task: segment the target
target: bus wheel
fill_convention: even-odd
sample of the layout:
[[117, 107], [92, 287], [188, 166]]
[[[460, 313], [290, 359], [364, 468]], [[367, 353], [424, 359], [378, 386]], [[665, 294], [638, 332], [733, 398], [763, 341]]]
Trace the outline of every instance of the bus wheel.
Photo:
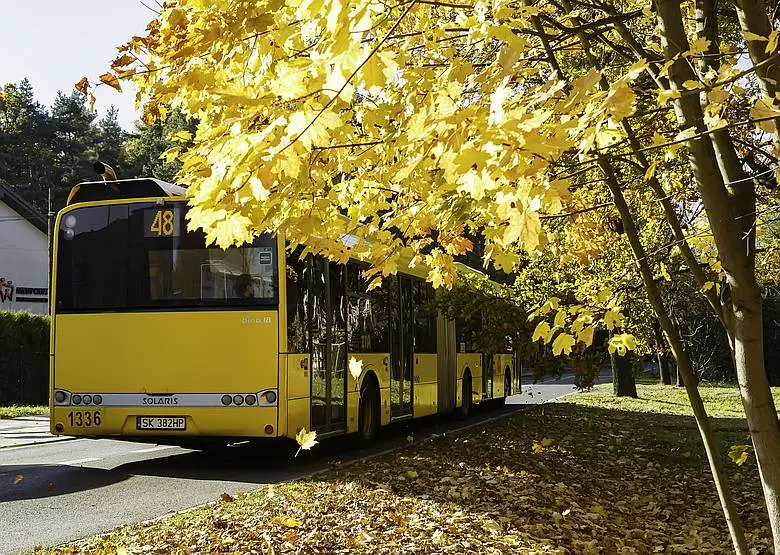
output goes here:
[[374, 381], [369, 381], [361, 388], [359, 410], [359, 425], [358, 434], [359, 438], [362, 443], [369, 443], [375, 440], [378, 430], [380, 420], [379, 393]]
[[511, 389], [511, 379], [509, 371], [505, 372], [504, 385], [504, 396], [505, 402], [511, 395], [512, 394]]
[[470, 412], [472, 401], [472, 392], [471, 375], [467, 371], [464, 375], [462, 382], [462, 403], [459, 412], [459, 416], [464, 419], [468, 417]]

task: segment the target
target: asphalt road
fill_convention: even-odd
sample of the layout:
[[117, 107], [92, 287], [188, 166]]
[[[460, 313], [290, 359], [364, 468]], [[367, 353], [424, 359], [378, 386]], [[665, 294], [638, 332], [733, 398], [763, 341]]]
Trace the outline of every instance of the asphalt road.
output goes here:
[[175, 447], [109, 440], [76, 439], [0, 449], [0, 553], [23, 553], [39, 545], [50, 546], [101, 533], [123, 524], [138, 522], [219, 499], [221, 493], [248, 492], [264, 485], [293, 479], [326, 469], [335, 461], [344, 462], [389, 450], [405, 444], [407, 435], [411, 429], [418, 441], [432, 434], [440, 434], [476, 424], [570, 393], [573, 389], [570, 385], [537, 385], [526, 387], [522, 393], [511, 398], [512, 404], [487, 410], [482, 409], [465, 423], [449, 419], [413, 421], [391, 429], [371, 449], [357, 449], [350, 439], [332, 440], [294, 460], [288, 449], [271, 447], [267, 444], [241, 444], [214, 451], [196, 451]]

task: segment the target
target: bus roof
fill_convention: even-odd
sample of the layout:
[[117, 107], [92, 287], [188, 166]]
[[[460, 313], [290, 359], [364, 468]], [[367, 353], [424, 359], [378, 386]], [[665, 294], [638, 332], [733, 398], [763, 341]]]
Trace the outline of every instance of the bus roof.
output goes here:
[[153, 197], [180, 197], [186, 195], [186, 188], [153, 178], [140, 178], [138, 179], [131, 179], [85, 182], [75, 185], [72, 189], [67, 200], [67, 205], [82, 202]]

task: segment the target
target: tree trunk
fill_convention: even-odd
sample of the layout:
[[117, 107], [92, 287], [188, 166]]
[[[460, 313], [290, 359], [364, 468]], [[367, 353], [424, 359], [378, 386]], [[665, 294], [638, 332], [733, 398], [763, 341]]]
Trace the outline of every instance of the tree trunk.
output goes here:
[[606, 159], [601, 159], [600, 165], [620, 216], [622, 220], [625, 234], [629, 242], [647, 292], [648, 299], [655, 312], [667, 342], [677, 363], [678, 375], [682, 375], [686, 391], [703, 443], [735, 552], [739, 555], [747, 555], [748, 551], [746, 540], [737, 509], [724, 470], [719, 445], [698, 389], [688, 355], [684, 348], [679, 332], [670, 317], [652, 273], [645, 250], [641, 242], [631, 213], [613, 169]]
[[[622, 190], [609, 160], [601, 156], [599, 163], [624, 226], [624, 230], [647, 291], [648, 299], [656, 314], [665, 338], [671, 349], [680, 373], [685, 376], [685, 387], [703, 443], [735, 552], [739, 555], [748, 554], [747, 544], [736, 507], [724, 471], [719, 446], [697, 387], [687, 353], [684, 349], [679, 331], [670, 318], [652, 274], [644, 248], [639, 238], [632, 215], [623, 195]], [[581, 31], [577, 33], [584, 52], [594, 69], [601, 70], [598, 60], [591, 53], [588, 37]], [[659, 13], [659, 26], [662, 38], [667, 31], [667, 23]], [[673, 210], [665, 212], [672, 224], [677, 223], [679, 232], [679, 223]], [[556, 71], [562, 75], [554, 54], [546, 50]], [[567, 13], [571, 12], [571, 6], [568, 0], [562, 0], [561, 5]], [[610, 89], [606, 77], [601, 75], [600, 87]], [[714, 309], [718, 312], [717, 300], [708, 295]], [[677, 3], [677, 13], [681, 30], [683, 20]], [[676, 0], [658, 0], [660, 12], [664, 2], [672, 2]], [[679, 118], [682, 111], [679, 105], [674, 106]], [[628, 136], [633, 138], [633, 130], [626, 128]], [[580, 25], [582, 21], [575, 17], [575, 24]], [[696, 271], [696, 264], [692, 264], [692, 271]], [[724, 217], [730, 217], [726, 208]], [[692, 255], [685, 258], [696, 261]], [[682, 39], [688, 44], [683, 31]]]
[[[743, 207], [755, 202], [755, 191], [745, 189], [751, 182], [740, 183], [738, 188], [732, 188], [721, 168], [730, 162], [718, 154], [709, 135], [687, 141], [690, 164], [703, 202], [726, 279], [721, 297], [726, 328], [730, 339], [744, 408], [757, 460], [776, 553], [780, 553], [780, 426], [764, 368], [761, 296], [755, 277], [755, 211], [741, 212]], [[658, 22], [666, 60], [675, 60], [668, 70], [671, 87], [682, 94], [675, 102], [675, 111], [680, 129], [694, 128], [699, 133], [707, 130], [701, 106], [695, 98], [683, 94], [685, 81], [696, 78], [687, 61], [679, 56], [689, 48], [678, 0], [656, 0]], [[742, 0], [737, 6], [743, 30], [763, 34], [760, 27], [769, 28], [766, 11], [757, 10], [763, 2]], [[776, 71], [775, 58], [762, 58], [756, 47], [756, 41], [748, 41], [754, 63], [763, 64], [757, 74], [766, 93], [773, 90], [765, 72]], [[683, 371], [685, 382], [689, 376]]]
[[[755, 67], [762, 93], [768, 103], [777, 105], [776, 96], [780, 82], [780, 59], [775, 52], [767, 51], [767, 43], [762, 39], [746, 40], [751, 61]], [[761, 37], [769, 37], [773, 30], [772, 23], [769, 19], [767, 5], [763, 0], [736, 0], [735, 5], [738, 18], [743, 35], [748, 32]], [[773, 141], [775, 150], [780, 149], [780, 117], [774, 120], [776, 128], [773, 134]], [[775, 551], [779, 549], [775, 542]]]
[[613, 378], [613, 391], [616, 397], [627, 396], [637, 398], [638, 396], [634, 377], [631, 365], [632, 359], [632, 354], [629, 350], [625, 355], [621, 356], [616, 352], [610, 354], [611, 363]]
[[733, 321], [734, 357], [740, 390], [755, 452], [774, 541], [775, 553], [780, 553], [780, 424], [764, 367], [762, 307], [762, 301], [758, 287], [731, 287], [733, 313], [729, 315]]
[[657, 357], [659, 369], [659, 374], [660, 382], [664, 385], [671, 385], [671, 375], [670, 370], [669, 357], [668, 353], [664, 352], [657, 353]]

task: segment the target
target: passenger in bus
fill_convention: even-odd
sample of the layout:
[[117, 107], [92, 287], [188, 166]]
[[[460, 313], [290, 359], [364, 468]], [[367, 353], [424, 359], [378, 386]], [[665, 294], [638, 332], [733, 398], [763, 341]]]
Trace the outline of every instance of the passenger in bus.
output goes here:
[[236, 295], [240, 298], [247, 299], [254, 298], [255, 294], [253, 282], [252, 277], [248, 274], [242, 274], [237, 278], [235, 287]]

